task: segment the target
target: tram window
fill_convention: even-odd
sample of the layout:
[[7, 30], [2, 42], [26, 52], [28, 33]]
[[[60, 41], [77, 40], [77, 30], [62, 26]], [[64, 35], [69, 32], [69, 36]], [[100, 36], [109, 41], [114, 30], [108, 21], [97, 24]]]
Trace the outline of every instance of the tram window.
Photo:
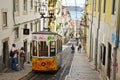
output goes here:
[[48, 44], [47, 46], [46, 41], [40, 41], [39, 43], [38, 41], [38, 46], [39, 56], [48, 56]]
[[60, 40], [58, 40], [59, 42], [58, 48], [59, 52], [61, 51]]
[[60, 47], [62, 51], [62, 40], [60, 40]]
[[51, 41], [50, 44], [50, 56], [55, 56], [56, 48], [56, 42], [55, 41]]
[[32, 49], [33, 53], [33, 56], [37, 56], [37, 42], [35, 41], [33, 41], [33, 51]]
[[58, 52], [60, 52], [59, 46], [60, 48], [60, 42], [58, 38]]
[[57, 54], [59, 51], [59, 40], [57, 38]]

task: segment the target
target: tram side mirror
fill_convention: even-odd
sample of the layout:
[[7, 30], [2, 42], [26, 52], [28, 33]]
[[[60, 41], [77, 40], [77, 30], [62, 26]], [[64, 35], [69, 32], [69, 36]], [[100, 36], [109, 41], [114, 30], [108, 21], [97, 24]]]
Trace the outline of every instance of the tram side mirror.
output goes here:
[[29, 29], [23, 29], [23, 34], [25, 35], [29, 35]]

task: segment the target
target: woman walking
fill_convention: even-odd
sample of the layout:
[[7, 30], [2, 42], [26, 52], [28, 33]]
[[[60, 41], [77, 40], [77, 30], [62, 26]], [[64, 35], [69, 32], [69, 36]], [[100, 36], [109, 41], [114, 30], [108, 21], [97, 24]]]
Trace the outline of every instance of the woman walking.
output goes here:
[[79, 44], [78, 48], [78, 52], [79, 50], [81, 53], [81, 48], [82, 48], [81, 44]]
[[25, 54], [24, 47], [21, 47], [20, 52], [20, 69], [24, 69], [25, 56]]
[[73, 44], [72, 43], [71, 52], [72, 53], [76, 52], [75, 51], [75, 48]]

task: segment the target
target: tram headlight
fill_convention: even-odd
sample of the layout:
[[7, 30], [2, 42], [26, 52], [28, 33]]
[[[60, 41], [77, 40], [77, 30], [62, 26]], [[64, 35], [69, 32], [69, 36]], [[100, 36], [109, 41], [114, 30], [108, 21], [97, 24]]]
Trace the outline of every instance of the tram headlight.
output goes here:
[[46, 64], [47, 63], [43, 62], [42, 61], [41, 66], [45, 66]]

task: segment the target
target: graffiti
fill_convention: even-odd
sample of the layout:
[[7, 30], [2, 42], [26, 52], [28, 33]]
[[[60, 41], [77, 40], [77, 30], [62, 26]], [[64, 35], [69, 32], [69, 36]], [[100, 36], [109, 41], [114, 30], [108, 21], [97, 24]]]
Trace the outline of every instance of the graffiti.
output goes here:
[[[113, 52], [111, 55], [110, 68], [110, 78], [113, 78], [112, 77], [114, 67], [117, 74], [118, 72], [118, 63], [117, 58], [115, 64], [114, 61], [113, 61], [115, 57], [115, 53]], [[113, 49], [113, 51], [114, 51], [114, 50]], [[112, 79], [110, 79], [110, 80], [111, 80]]]
[[110, 62], [110, 77], [112, 77], [112, 59]]
[[115, 65], [116, 69], [116, 73], [118, 73], [118, 64], [117, 60]]

